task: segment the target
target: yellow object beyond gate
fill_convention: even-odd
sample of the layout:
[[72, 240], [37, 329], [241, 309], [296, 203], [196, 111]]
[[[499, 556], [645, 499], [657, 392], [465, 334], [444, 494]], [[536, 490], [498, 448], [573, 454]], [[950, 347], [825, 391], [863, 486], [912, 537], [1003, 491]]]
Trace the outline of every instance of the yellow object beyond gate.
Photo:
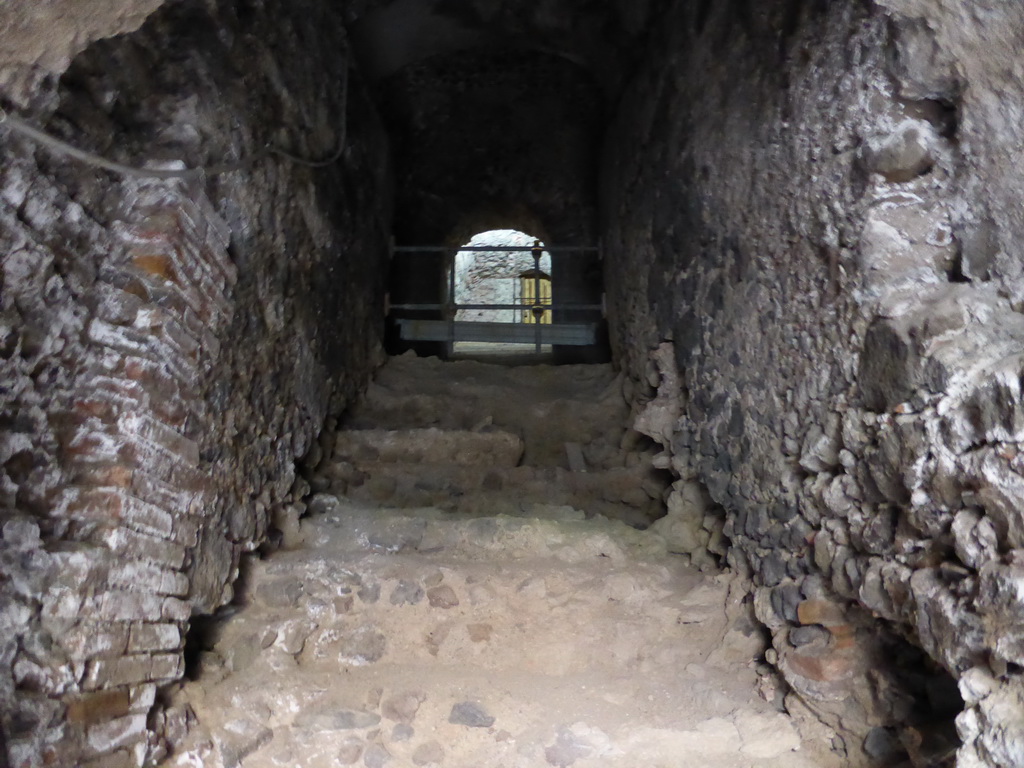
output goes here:
[[534, 269], [520, 274], [521, 302], [524, 308], [522, 312], [522, 322], [529, 324], [552, 324], [552, 311], [543, 307], [550, 307], [552, 303], [551, 277], [542, 271]]

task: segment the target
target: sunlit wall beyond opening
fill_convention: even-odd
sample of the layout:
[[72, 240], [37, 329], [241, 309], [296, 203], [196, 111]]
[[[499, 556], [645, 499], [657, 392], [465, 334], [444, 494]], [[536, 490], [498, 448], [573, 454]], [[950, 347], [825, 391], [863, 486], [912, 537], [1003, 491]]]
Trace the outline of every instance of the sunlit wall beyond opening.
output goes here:
[[[480, 308], [458, 309], [456, 321], [512, 323], [551, 323], [551, 311], [534, 312], [533, 307], [552, 303], [551, 254], [544, 250], [538, 264], [529, 250], [540, 240], [532, 235], [513, 229], [497, 229], [479, 233], [465, 243], [455, 257], [454, 301], [458, 305], [472, 304], [519, 305], [521, 309], [500, 309]], [[484, 342], [454, 342], [453, 354], [536, 354], [535, 344]], [[471, 250], [475, 247], [524, 247], [523, 251]], [[541, 354], [550, 354], [552, 345], [541, 345]]]

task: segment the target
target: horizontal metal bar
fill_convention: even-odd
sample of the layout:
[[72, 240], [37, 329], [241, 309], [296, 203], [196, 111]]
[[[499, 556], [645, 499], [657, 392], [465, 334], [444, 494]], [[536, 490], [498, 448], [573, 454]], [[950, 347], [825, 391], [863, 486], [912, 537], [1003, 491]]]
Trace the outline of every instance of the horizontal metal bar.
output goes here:
[[505, 343], [533, 343], [578, 346], [592, 345], [596, 343], [596, 324], [590, 323], [544, 324], [476, 322], [410, 319], [403, 319], [399, 321], [402, 339], [416, 341], [467, 341]]
[[[395, 246], [392, 250], [396, 253], [436, 253], [459, 252], [532, 252], [534, 246], [470, 246], [456, 247], [434, 246]], [[595, 246], [541, 246], [542, 251], [549, 253], [598, 252], [599, 248]]]
[[445, 304], [390, 304], [390, 310], [437, 310], [451, 308], [457, 310], [515, 310], [528, 309], [534, 306], [540, 306], [552, 310], [602, 310], [602, 304], [549, 304], [544, 303], [536, 304], [531, 302], [520, 304], [457, 304], [453, 305]]

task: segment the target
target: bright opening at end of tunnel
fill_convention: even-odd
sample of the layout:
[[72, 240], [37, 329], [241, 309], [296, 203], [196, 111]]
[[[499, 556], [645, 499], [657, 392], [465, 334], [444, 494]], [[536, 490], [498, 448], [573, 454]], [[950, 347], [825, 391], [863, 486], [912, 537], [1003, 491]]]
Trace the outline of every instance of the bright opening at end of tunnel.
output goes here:
[[[497, 229], [482, 232], [472, 237], [456, 255], [454, 263], [454, 303], [460, 306], [455, 315], [456, 321], [483, 323], [534, 324], [551, 325], [553, 312], [546, 308], [552, 305], [551, 254], [545, 250], [535, 259], [534, 248], [545, 245], [532, 235], [514, 229]], [[503, 341], [457, 341], [453, 343], [453, 355], [524, 355], [551, 354], [551, 344], [520, 343]], [[473, 250], [474, 246], [482, 249], [497, 248], [520, 248], [524, 250]]]

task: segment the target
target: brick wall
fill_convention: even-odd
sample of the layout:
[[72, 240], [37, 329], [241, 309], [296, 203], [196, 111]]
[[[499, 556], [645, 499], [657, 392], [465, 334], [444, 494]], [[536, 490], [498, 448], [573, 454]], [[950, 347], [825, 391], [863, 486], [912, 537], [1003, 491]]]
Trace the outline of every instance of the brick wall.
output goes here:
[[[277, 513], [306, 493], [294, 463], [314, 445], [323, 421], [359, 389], [379, 358], [388, 201], [386, 142], [362, 88], [354, 78], [349, 97], [348, 151], [336, 166], [316, 171], [268, 157], [228, 176], [194, 181], [126, 181], [55, 156], [19, 138], [0, 133], [5, 162], [0, 174], [0, 369], [0, 725], [12, 766], [138, 766], [164, 750], [160, 693], [184, 674], [183, 649], [191, 618], [230, 602], [241, 561], [265, 540]], [[87, 148], [133, 163], [160, 154], [198, 163], [246, 154], [266, 143], [270, 129], [293, 150], [314, 156], [337, 145], [342, 99], [344, 33], [335, 10], [310, 15], [273, 2], [242, 19], [232, 6], [186, 2], [160, 12], [135, 34], [95, 45], [78, 58], [56, 90], [48, 128]], [[210, 39], [202, 30], [220, 26], [224, 37]], [[233, 66], [246, 68], [248, 80], [239, 79]]]

